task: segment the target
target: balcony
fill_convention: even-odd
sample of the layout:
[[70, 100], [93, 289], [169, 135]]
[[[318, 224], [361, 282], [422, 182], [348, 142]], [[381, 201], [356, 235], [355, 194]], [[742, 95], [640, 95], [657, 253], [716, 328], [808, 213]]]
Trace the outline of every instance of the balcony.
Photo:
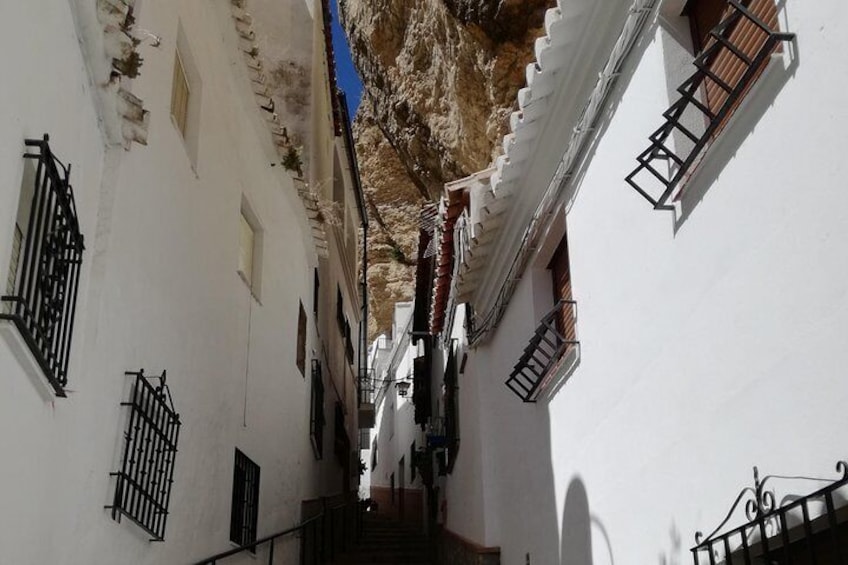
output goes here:
[[507, 387], [525, 402], [536, 402], [544, 391], [555, 389], [573, 370], [579, 361], [580, 344], [576, 337], [576, 302], [572, 300], [560, 300], [554, 308], [544, 316], [505, 383]]
[[358, 420], [360, 429], [369, 429], [374, 427], [376, 422], [375, 395], [375, 378], [373, 369], [362, 369], [358, 379]]

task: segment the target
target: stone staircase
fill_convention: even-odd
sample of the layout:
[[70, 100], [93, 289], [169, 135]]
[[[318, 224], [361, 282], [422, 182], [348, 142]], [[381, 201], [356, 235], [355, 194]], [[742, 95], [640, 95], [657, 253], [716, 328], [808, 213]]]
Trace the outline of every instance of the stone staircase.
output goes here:
[[361, 541], [344, 554], [339, 556], [333, 561], [333, 565], [433, 565], [433, 556], [432, 544], [421, 532], [389, 518], [371, 513], [365, 513], [364, 518], [364, 532]]

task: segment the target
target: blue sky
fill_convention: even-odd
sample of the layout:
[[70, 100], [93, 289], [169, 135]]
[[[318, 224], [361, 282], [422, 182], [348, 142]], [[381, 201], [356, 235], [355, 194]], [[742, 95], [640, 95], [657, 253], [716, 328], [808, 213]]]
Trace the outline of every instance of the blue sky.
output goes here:
[[345, 93], [347, 97], [351, 121], [355, 114], [361, 99], [363, 86], [354, 66], [351, 57], [346, 36], [339, 22], [337, 0], [330, 0], [330, 6], [332, 17], [332, 37], [336, 63], [338, 85]]

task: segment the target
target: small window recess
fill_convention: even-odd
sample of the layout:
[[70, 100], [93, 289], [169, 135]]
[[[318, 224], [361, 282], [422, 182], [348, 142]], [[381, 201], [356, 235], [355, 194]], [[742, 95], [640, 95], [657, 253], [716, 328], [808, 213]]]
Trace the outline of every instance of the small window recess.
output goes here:
[[183, 27], [181, 22], [178, 26], [176, 48], [174, 52], [174, 60], [172, 76], [170, 114], [171, 120], [182, 141], [193, 172], [197, 177], [199, 144], [200, 114], [202, 98], [202, 83], [199, 72]]
[[243, 197], [241, 207], [239, 219], [239, 255], [237, 272], [242, 281], [246, 284], [254, 298], [259, 302], [261, 297], [263, 262], [264, 232], [261, 227], [261, 223], [246, 198]]
[[[260, 480], [260, 467], [236, 447], [235, 451], [231, 508], [230, 541], [239, 546], [243, 546], [255, 542], [257, 538], [258, 515]], [[249, 550], [253, 554], [257, 553], [255, 547]]]
[[297, 339], [296, 364], [302, 376], [305, 378], [306, 354], [307, 330], [307, 317], [302, 302], [299, 302], [298, 324], [297, 331]]

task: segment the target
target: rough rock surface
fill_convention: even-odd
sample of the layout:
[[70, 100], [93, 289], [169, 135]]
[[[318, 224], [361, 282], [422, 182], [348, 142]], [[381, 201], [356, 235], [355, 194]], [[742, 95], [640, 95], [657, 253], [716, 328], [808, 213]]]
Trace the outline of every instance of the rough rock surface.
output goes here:
[[518, 89], [524, 86], [525, 67], [533, 58], [533, 41], [543, 33], [544, 10], [555, 5], [555, 0], [341, 0], [341, 13], [355, 62], [366, 89], [354, 128], [363, 181], [372, 214], [377, 220], [372, 230], [369, 278], [372, 295], [372, 336], [391, 327], [391, 307], [395, 301], [412, 299], [418, 212], [422, 201], [439, 197], [444, 184], [487, 167], [497, 155], [502, 136], [507, 132], [509, 115], [513, 110]]

